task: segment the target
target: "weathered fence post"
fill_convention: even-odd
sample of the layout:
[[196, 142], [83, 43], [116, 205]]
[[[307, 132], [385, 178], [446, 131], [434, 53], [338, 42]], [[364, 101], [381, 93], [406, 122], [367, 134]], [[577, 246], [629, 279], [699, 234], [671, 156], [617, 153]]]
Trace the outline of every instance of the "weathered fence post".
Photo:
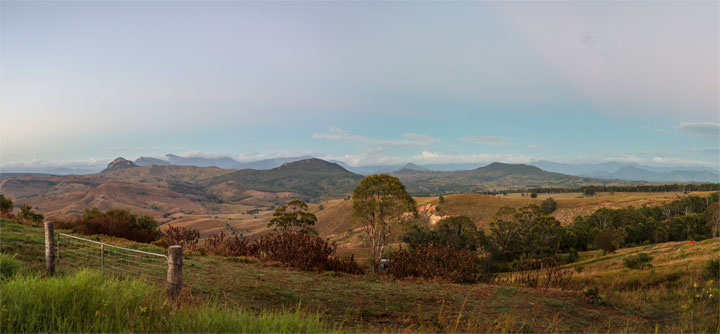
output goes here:
[[168, 247], [168, 268], [167, 275], [168, 291], [168, 295], [173, 298], [177, 297], [180, 292], [182, 284], [182, 246], [176, 245]]
[[103, 279], [104, 277], [105, 258], [104, 254], [105, 254], [104, 250], [104, 246], [102, 243], [100, 248], [101, 258], [101, 272]]
[[45, 246], [46, 268], [47, 272], [50, 276], [54, 275], [55, 271], [55, 247], [54, 228], [54, 224], [51, 220], [44, 223], [45, 235]]

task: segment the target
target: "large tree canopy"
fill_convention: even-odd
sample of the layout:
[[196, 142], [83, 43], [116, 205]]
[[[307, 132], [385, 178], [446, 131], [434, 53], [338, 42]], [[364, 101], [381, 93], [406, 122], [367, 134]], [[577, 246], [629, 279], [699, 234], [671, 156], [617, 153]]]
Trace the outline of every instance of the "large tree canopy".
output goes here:
[[307, 204], [299, 200], [294, 200], [276, 209], [268, 226], [284, 232], [309, 233], [317, 234], [313, 227], [317, 221], [316, 216], [308, 211], [308, 207]]
[[408, 194], [404, 185], [395, 177], [385, 174], [378, 174], [365, 177], [353, 191], [353, 217], [362, 222], [372, 251], [372, 260], [376, 269], [379, 264], [384, 250], [386, 240], [390, 235], [393, 226], [409, 213], [417, 214], [415, 200]]

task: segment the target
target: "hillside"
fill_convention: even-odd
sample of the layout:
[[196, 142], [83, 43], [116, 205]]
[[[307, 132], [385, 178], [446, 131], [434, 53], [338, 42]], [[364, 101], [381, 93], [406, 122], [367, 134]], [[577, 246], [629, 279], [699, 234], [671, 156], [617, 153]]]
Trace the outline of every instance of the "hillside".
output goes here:
[[362, 178], [362, 176], [352, 173], [338, 165], [318, 159], [313, 158], [286, 163], [279, 167], [267, 170], [254, 170], [250, 169], [237, 171], [213, 178], [206, 184], [211, 187], [220, 184], [231, 184], [237, 191], [254, 190], [268, 192], [289, 192], [298, 194], [304, 201], [313, 202], [351, 195], [353, 189]]
[[54, 175], [30, 176], [3, 178], [0, 184], [3, 194], [15, 200], [17, 204], [26, 203], [49, 216], [78, 214], [85, 208], [96, 206], [103, 209], [114, 208], [123, 208], [154, 216], [158, 218], [177, 213], [196, 215], [212, 212], [223, 212], [240, 213], [240, 209], [246, 212], [261, 208], [268, 209], [296, 198], [311, 202], [316, 202], [348, 196], [362, 177], [347, 171], [338, 165], [317, 159], [310, 159], [287, 163], [271, 170], [227, 170], [215, 167], [206, 167], [163, 165], [138, 166], [130, 161], [118, 157], [100, 174], [58, 176]]
[[[713, 305], [691, 304], [699, 288], [704, 288], [703, 268], [710, 259], [717, 258], [718, 238], [690, 244], [686, 242], [672, 242], [624, 249], [605, 255], [597, 251], [582, 252], [578, 261], [564, 267], [571, 269], [572, 275], [564, 288], [533, 288], [497, 281], [492, 283], [460, 284], [418, 279], [394, 280], [382, 274], [351, 275], [328, 272], [303, 272], [257, 262], [251, 259], [209, 256], [191, 252], [184, 260], [183, 284], [195, 301], [211, 300], [227, 308], [241, 307], [252, 312], [294, 309], [302, 304], [302, 309], [318, 315], [322, 320], [352, 332], [591, 332], [595, 333], [618, 332], [705, 332], [709, 324], [718, 322], [707, 316], [716, 310]], [[0, 220], [0, 252], [16, 254], [26, 267], [39, 272], [43, 267], [43, 229]], [[652, 268], [630, 269], [623, 266], [623, 259], [642, 252], [651, 255]], [[161, 253], [166, 250], [150, 245], [135, 243], [120, 239], [97, 236], [100, 241]], [[593, 302], [582, 291], [587, 287], [598, 287], [603, 303]], [[76, 268], [68, 257], [57, 267], [62, 273]], [[692, 313], [682, 312], [689, 303], [693, 308]], [[498, 277], [503, 279], [514, 274], [504, 273]]]
[[415, 196], [437, 195], [447, 193], [471, 193], [498, 190], [525, 189], [529, 187], [577, 187], [594, 184], [604, 184], [606, 181], [543, 171], [535, 166], [520, 164], [497, 163], [471, 170], [453, 171], [429, 171], [405, 169], [392, 173], [404, 183], [411, 194]]

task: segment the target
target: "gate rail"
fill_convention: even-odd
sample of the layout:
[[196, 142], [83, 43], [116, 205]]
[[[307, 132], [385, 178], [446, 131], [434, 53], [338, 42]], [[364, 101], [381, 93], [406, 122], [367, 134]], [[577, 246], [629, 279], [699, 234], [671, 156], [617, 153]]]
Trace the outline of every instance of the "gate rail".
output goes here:
[[[46, 268], [49, 275], [54, 275], [56, 263], [60, 263], [63, 258], [72, 258], [64, 254], [76, 251], [75, 257], [81, 260], [86, 265], [97, 265], [97, 260], [92, 253], [93, 248], [86, 248], [87, 245], [98, 246], [100, 252], [99, 263], [103, 277], [105, 276], [106, 266], [110, 270], [116, 270], [118, 274], [135, 274], [140, 275], [144, 264], [146, 269], [156, 270], [149, 275], [144, 276], [162, 280], [165, 273], [165, 264], [151, 263], [162, 258], [167, 264], [166, 280], [168, 294], [173, 298], [178, 295], [182, 286], [182, 247], [177, 245], [169, 246], [167, 255], [123, 247], [63, 233], [54, 233], [54, 222], [45, 222], [45, 242]], [[106, 253], [110, 260], [117, 260], [114, 264], [106, 263]], [[62, 243], [63, 237], [72, 242]], [[61, 251], [61, 245], [66, 247], [65, 251]], [[77, 246], [74, 250], [70, 246]]]

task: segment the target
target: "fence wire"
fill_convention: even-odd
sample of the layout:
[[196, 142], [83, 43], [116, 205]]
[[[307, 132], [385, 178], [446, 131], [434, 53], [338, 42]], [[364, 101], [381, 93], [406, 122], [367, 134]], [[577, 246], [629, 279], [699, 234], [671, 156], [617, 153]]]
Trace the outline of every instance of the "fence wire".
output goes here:
[[166, 255], [147, 252], [120, 247], [60, 233], [57, 237], [56, 265], [58, 270], [70, 270], [82, 267], [100, 270], [105, 277], [113, 276], [138, 278], [152, 282], [162, 283], [166, 282], [168, 265]]

